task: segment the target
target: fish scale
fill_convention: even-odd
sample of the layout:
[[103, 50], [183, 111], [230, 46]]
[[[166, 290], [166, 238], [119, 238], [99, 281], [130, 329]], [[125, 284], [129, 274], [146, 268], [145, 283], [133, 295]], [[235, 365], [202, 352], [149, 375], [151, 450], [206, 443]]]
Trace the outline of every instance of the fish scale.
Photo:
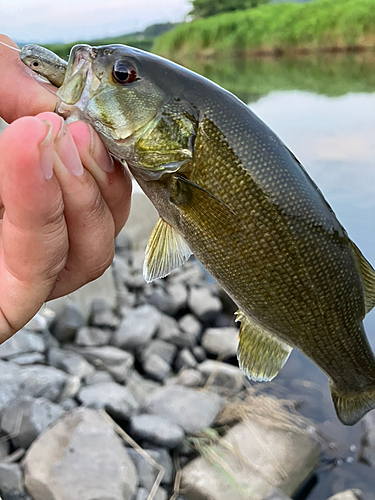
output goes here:
[[149, 53], [121, 45], [94, 47], [80, 45], [72, 49], [63, 83], [57, 94], [59, 98], [58, 112], [70, 120], [85, 120], [95, 128], [114, 157], [127, 164], [135, 178], [159, 212], [160, 218], [153, 231], [146, 251], [144, 273], [147, 282], [165, 276], [193, 253], [240, 307], [235, 316], [240, 323], [238, 357], [240, 366], [251, 380], [270, 380], [276, 376], [295, 346], [310, 359], [328, 376], [337, 415], [344, 424], [352, 425], [375, 406], [375, 361], [362, 324], [365, 314], [375, 306], [375, 271], [350, 239], [316, 185], [296, 158], [272, 131], [236, 97], [208, 80], [171, 62]]

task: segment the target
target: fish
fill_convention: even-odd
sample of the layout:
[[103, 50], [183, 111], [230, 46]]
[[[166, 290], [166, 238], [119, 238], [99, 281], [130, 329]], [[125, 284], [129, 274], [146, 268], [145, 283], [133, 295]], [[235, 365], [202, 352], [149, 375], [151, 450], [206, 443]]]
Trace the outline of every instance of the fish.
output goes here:
[[39, 75], [44, 77], [57, 87], [61, 86], [64, 80], [68, 63], [51, 51], [41, 46], [34, 44], [27, 44], [22, 47], [19, 54], [21, 61], [32, 70]]
[[58, 100], [57, 112], [68, 121], [83, 120], [96, 129], [110, 153], [127, 167], [156, 208], [160, 217], [151, 235], [146, 251], [143, 272], [147, 282], [167, 275], [193, 254], [238, 305], [236, 319], [240, 322], [238, 352], [239, 367], [253, 381], [271, 381], [284, 366], [294, 347], [315, 363], [327, 376], [336, 413], [343, 424], [353, 425], [375, 406], [375, 360], [363, 326], [363, 318], [375, 306], [375, 271], [350, 238], [319, 189], [296, 157], [268, 126], [235, 96], [202, 76], [156, 55], [122, 45], [97, 46], [77, 45], [71, 51], [63, 83], [57, 92]]

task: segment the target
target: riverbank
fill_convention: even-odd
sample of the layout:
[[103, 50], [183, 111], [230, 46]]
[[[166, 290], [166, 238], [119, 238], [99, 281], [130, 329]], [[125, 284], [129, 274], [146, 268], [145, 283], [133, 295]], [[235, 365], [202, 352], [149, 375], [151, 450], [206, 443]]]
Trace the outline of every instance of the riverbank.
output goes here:
[[218, 15], [182, 24], [156, 39], [152, 51], [164, 56], [177, 59], [188, 56], [213, 57], [225, 54], [243, 56], [266, 55], [301, 54], [321, 52], [340, 52], [369, 50], [375, 48], [375, 0], [317, 0], [306, 3], [284, 3], [263, 5], [257, 8]]

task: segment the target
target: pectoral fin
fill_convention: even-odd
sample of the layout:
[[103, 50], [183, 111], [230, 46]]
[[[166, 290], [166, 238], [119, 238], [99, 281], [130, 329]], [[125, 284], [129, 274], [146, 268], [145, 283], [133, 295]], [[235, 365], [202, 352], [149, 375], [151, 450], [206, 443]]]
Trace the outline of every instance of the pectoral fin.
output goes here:
[[354, 252], [355, 257], [357, 262], [360, 269], [363, 284], [364, 288], [365, 308], [365, 314], [371, 311], [371, 310], [375, 305], [375, 271], [371, 265], [363, 255], [359, 248], [351, 241], [351, 246]]
[[270, 381], [276, 376], [287, 360], [293, 348], [277, 338], [262, 327], [246, 316], [241, 310], [236, 312], [236, 321], [240, 321], [241, 325], [239, 333], [239, 342], [237, 355], [240, 367], [249, 379], [256, 381]]
[[156, 224], [151, 235], [149, 242], [146, 249], [143, 271], [144, 279], [148, 282], [154, 281], [155, 279], [165, 277], [175, 268], [181, 266], [192, 254], [186, 241], [173, 227], [160, 218]]

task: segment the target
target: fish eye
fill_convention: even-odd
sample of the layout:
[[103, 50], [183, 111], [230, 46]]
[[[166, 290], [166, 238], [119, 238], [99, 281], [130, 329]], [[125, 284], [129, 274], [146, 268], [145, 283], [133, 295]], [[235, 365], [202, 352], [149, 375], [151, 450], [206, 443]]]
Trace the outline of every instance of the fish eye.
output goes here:
[[121, 60], [117, 60], [114, 65], [112, 72], [114, 80], [118, 83], [123, 85], [131, 83], [136, 80], [137, 74], [135, 68], [129, 63]]

